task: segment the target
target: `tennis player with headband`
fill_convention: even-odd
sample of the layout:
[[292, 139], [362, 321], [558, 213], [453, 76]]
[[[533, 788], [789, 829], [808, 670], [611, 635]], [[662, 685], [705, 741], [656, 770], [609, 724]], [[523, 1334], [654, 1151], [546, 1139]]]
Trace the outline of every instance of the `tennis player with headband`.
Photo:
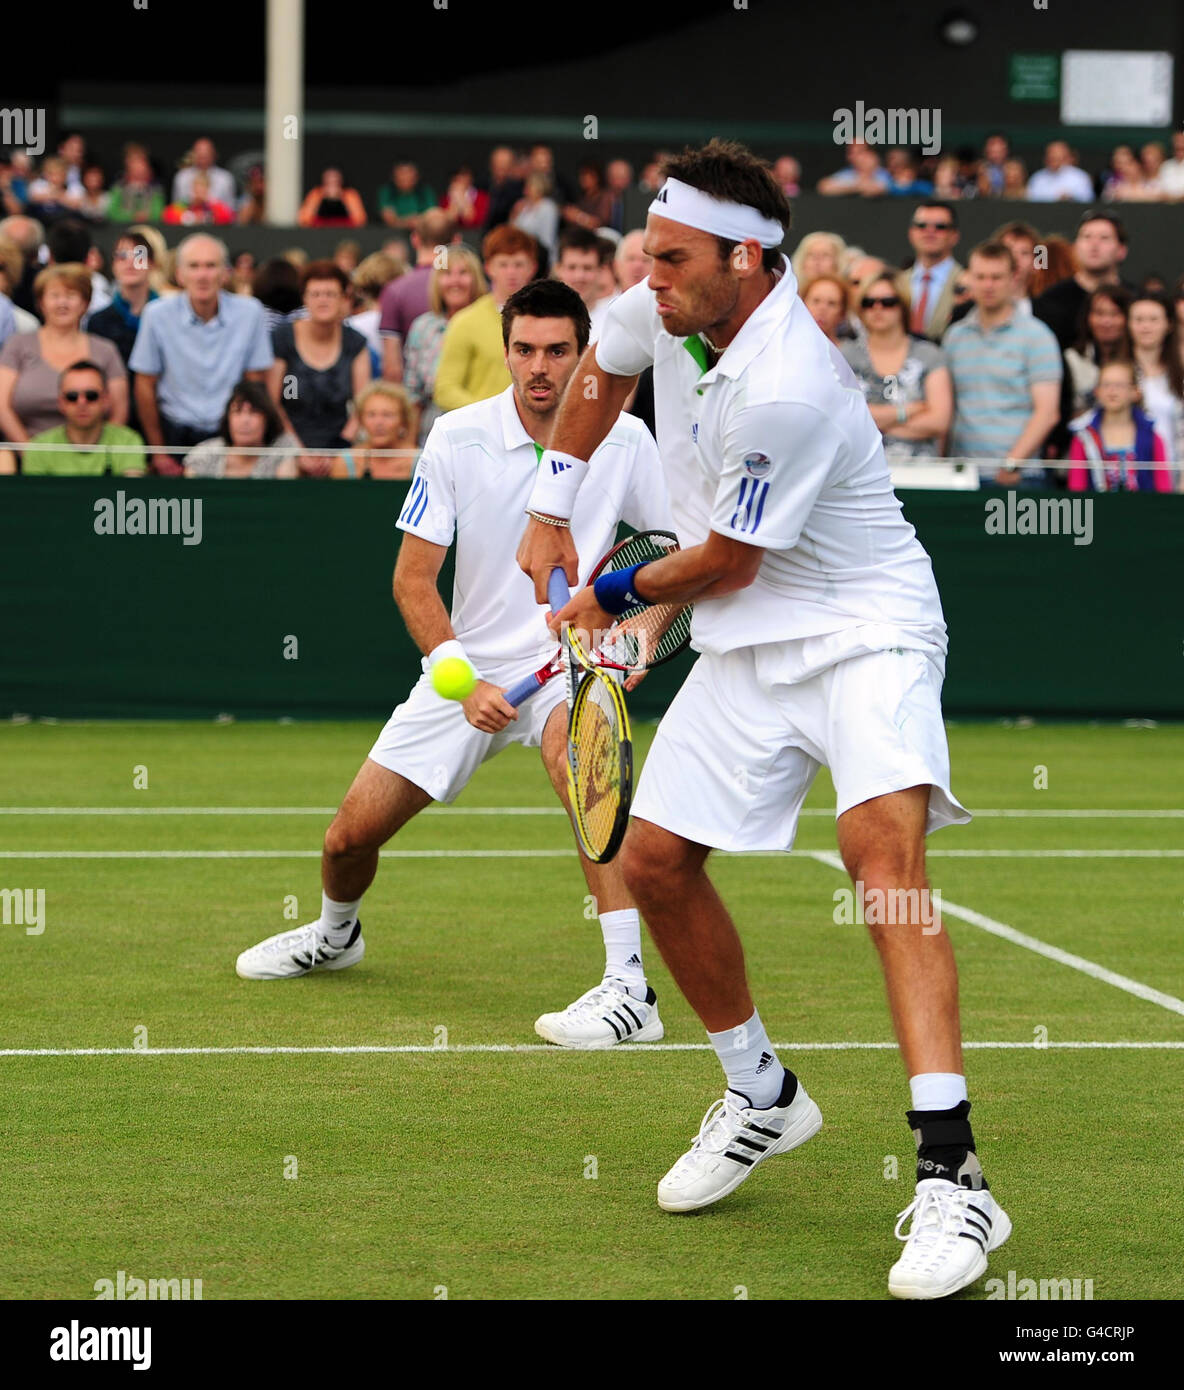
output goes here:
[[765, 1158], [801, 1145], [821, 1128], [821, 1113], [796, 1076], [783, 1068], [749, 992], [740, 938], [705, 869], [710, 850], [790, 850], [803, 800], [820, 766], [829, 767], [837, 790], [837, 842], [878, 950], [911, 1094], [908, 1122], [918, 1146], [917, 1194], [896, 1225], [905, 1248], [889, 1275], [889, 1290], [905, 1298], [942, 1298], [980, 1277], [1011, 1224], [991, 1195], [975, 1152], [961, 1052], [957, 975], [950, 943], [930, 905], [923, 847], [927, 833], [970, 818], [950, 789], [949, 756], [940, 702], [948, 638], [930, 562], [892, 489], [880, 436], [851, 370], [802, 306], [792, 269], [781, 251], [790, 209], [764, 162], [729, 141], [667, 159], [664, 184], [649, 208], [644, 243], [653, 271], [609, 308], [600, 338], [580, 362], [538, 473], [517, 558], [544, 602], [547, 576], [557, 564], [576, 584], [578, 556], [565, 526], [590, 468], [587, 463], [643, 368], [653, 365], [657, 437], [682, 551], [579, 591], [556, 618], [595, 632], [632, 601], [695, 601], [692, 646], [701, 654], [659, 727], [641, 776], [621, 857], [626, 880], [676, 981], [703, 1023], [726, 1073], [726, 1094], [709, 1109], [694, 1143], [658, 1184], [658, 1204], [671, 1212], [699, 1209], [729, 1194]]

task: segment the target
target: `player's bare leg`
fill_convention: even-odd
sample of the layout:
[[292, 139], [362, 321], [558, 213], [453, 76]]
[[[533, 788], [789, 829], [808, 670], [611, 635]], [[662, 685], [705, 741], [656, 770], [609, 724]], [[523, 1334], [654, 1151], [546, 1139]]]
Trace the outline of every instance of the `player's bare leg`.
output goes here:
[[322, 859], [322, 884], [325, 894], [336, 902], [346, 903], [361, 898], [373, 881], [378, 867], [380, 848], [406, 823], [432, 802], [432, 798], [417, 784], [367, 758], [361, 767], [325, 835]]
[[[928, 1299], [946, 1296], [979, 1278], [987, 1266], [987, 1254], [1010, 1236], [1011, 1222], [989, 1192], [975, 1150], [962, 1065], [957, 973], [951, 944], [931, 903], [925, 869], [924, 838], [930, 789], [926, 784], [875, 798], [847, 810], [838, 820], [838, 846], [852, 880], [863, 889], [865, 917], [892, 918], [868, 924], [882, 963], [890, 1008], [913, 1096], [908, 1120], [918, 1146], [917, 1196], [897, 1221], [897, 1234], [907, 1245], [889, 1277], [889, 1291], [903, 1298]], [[907, 1237], [899, 1233], [909, 1217], [912, 1225]]]
[[320, 918], [300, 928], [274, 935], [239, 955], [236, 972], [247, 979], [292, 979], [317, 970], [340, 970], [357, 963], [365, 953], [358, 908], [377, 871], [380, 848], [409, 820], [433, 800], [420, 786], [367, 758], [356, 776], [325, 836], [322, 857], [322, 901]]
[[746, 978], [743, 950], [737, 930], [705, 870], [709, 849], [644, 820], [633, 819], [622, 849], [624, 880], [637, 901], [664, 960], [683, 993], [704, 1024], [728, 1080], [726, 1095], [709, 1109], [690, 1148], [658, 1184], [658, 1202], [667, 1211], [687, 1212], [709, 1205], [732, 1192], [764, 1158], [789, 1152], [815, 1135], [822, 1126], [821, 1112], [795, 1076], [781, 1065], [752, 1001]]
[[747, 986], [743, 948], [735, 926], [704, 869], [710, 851], [647, 821], [633, 818], [619, 856], [624, 875], [667, 967], [687, 1000], [710, 1033], [741, 1027], [753, 1012], [753, 1002]]
[[[880, 957], [893, 1021], [908, 1076], [929, 1073], [962, 1074], [957, 972], [951, 943], [935, 914], [929, 913], [924, 843], [930, 787], [919, 786], [872, 799], [848, 810], [838, 820], [838, 847], [853, 882], [863, 885], [866, 919], [870, 902], [898, 902], [918, 920], [868, 925]], [[912, 889], [927, 891], [914, 897], [904, 896]]]
[[[642, 961], [639, 914], [624, 882], [618, 857], [605, 864], [596, 864], [585, 855], [577, 843], [583, 873], [598, 916], [605, 945], [606, 962], [603, 981], [560, 1012], [544, 1014], [536, 1022], [536, 1033], [557, 1045], [587, 1049], [610, 1047], [621, 1041], [657, 1041], [664, 1035], [653, 990], [647, 984]], [[559, 705], [551, 712], [541, 739], [541, 756], [557, 795], [570, 814], [567, 772], [566, 705]]]

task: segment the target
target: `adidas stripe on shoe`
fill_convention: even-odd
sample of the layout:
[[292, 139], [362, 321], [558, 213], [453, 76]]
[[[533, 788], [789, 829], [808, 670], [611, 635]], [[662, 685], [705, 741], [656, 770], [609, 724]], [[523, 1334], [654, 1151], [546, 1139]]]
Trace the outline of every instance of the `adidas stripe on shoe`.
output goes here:
[[535, 1031], [539, 1036], [556, 1045], [573, 1049], [594, 1050], [609, 1048], [623, 1042], [647, 1042], [660, 1040], [664, 1035], [664, 1028], [657, 1011], [656, 996], [652, 988], [648, 988], [645, 1001], [640, 1001], [630, 996], [625, 986], [617, 980], [607, 979], [577, 999], [563, 1011], [543, 1015], [535, 1022]]
[[341, 945], [334, 945], [322, 934], [317, 923], [309, 924], [296, 930], [274, 935], [240, 954], [236, 962], [236, 974], [245, 979], [267, 980], [299, 977], [317, 970], [339, 970], [354, 965], [363, 958], [365, 950], [359, 919], [347, 941]]

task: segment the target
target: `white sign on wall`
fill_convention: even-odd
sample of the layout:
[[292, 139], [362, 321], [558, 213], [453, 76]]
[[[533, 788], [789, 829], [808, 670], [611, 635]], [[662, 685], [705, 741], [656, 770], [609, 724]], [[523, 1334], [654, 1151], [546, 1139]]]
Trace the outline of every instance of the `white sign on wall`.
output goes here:
[[1169, 126], [1172, 121], [1173, 58], [1169, 52], [1139, 51], [1066, 50], [1062, 55], [1061, 120], [1065, 125]]

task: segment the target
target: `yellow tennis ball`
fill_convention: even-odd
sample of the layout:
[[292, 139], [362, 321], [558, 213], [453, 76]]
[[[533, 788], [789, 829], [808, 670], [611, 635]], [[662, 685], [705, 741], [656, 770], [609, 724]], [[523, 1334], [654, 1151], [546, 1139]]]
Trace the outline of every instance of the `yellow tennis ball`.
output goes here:
[[469, 662], [459, 657], [448, 657], [438, 661], [432, 669], [431, 676], [433, 688], [444, 698], [452, 700], [463, 700], [471, 694], [475, 687], [477, 680], [476, 672]]

